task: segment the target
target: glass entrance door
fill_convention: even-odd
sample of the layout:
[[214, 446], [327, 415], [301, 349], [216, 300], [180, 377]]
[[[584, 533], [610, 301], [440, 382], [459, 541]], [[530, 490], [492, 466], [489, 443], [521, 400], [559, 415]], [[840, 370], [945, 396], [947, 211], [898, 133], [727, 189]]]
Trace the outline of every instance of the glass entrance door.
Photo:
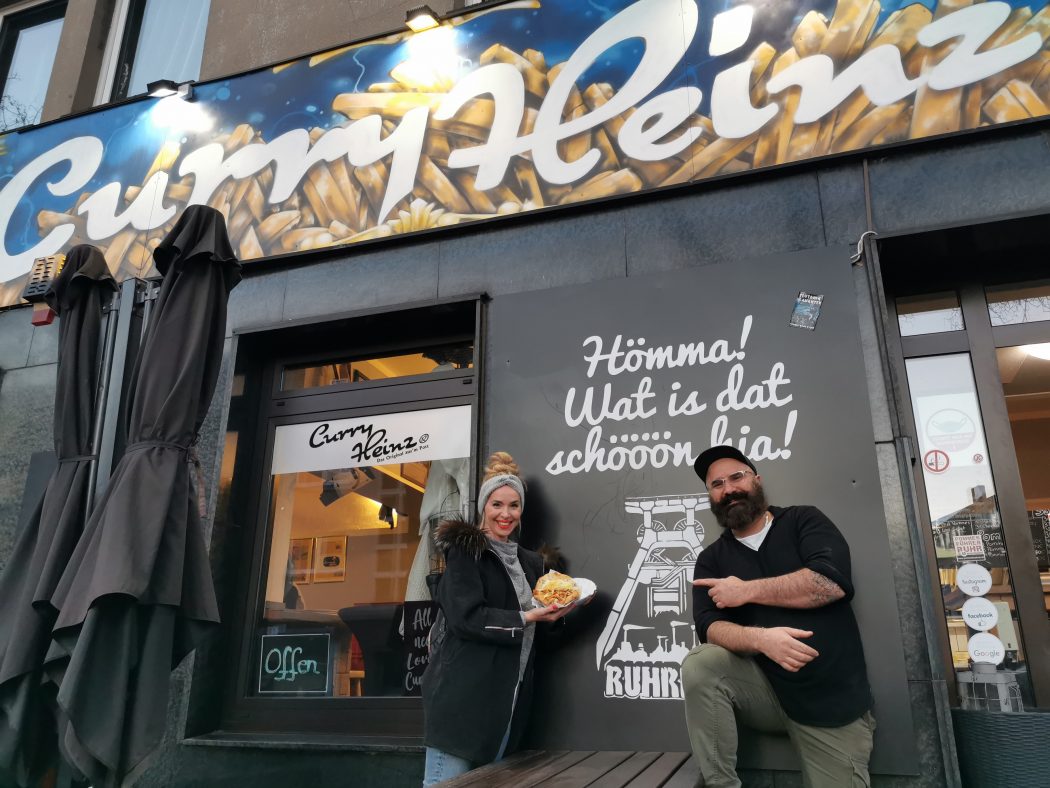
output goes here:
[[892, 300], [906, 381], [908, 420], [917, 449], [918, 492], [926, 514], [943, 608], [949, 656], [957, 681], [958, 703], [964, 708], [1016, 713], [1050, 705], [1050, 620], [1050, 368], [1050, 289], [1040, 283], [985, 286], [977, 270], [955, 289], [900, 294]]

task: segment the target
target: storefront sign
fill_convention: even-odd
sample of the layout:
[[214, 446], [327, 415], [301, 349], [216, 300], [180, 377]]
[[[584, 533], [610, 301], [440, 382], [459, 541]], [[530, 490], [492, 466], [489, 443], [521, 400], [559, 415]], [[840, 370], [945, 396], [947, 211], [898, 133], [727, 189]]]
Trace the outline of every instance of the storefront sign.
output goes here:
[[262, 635], [260, 645], [259, 694], [327, 694], [330, 688], [329, 673], [330, 635], [326, 633], [302, 634]]
[[271, 473], [275, 474], [342, 469], [397, 463], [407, 463], [470, 456], [471, 416], [470, 405], [390, 414], [353, 419], [329, 420], [276, 427]]
[[711, 177], [1050, 114], [1050, 74], [1046, 68], [1050, 15], [1046, 1], [955, 3], [853, 0], [792, 0], [730, 7], [719, 0], [518, 0], [449, 19], [439, 29], [364, 42], [195, 88], [194, 98], [145, 99], [2, 137], [3, 177], [0, 201], [0, 305], [15, 303], [32, 261], [85, 241], [101, 246], [118, 278], [149, 273], [152, 250], [187, 204], [210, 204], [225, 213], [240, 258], [250, 260], [341, 245], [703, 180]]

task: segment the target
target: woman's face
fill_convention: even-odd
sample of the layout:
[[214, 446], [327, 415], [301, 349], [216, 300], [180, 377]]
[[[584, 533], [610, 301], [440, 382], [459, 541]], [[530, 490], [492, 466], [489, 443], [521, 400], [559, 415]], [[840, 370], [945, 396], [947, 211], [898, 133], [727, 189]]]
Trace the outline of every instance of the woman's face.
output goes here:
[[503, 486], [498, 488], [489, 496], [484, 509], [483, 528], [493, 539], [505, 543], [520, 523], [521, 511], [521, 500], [519, 495], [511, 486]]

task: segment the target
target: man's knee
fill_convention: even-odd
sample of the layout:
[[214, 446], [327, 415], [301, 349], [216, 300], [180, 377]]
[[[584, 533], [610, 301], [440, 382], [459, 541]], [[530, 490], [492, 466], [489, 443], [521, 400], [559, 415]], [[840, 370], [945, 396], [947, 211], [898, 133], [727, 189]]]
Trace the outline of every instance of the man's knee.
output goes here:
[[733, 661], [741, 658], [724, 648], [713, 644], [705, 643], [696, 647], [687, 654], [682, 663], [681, 672], [684, 689], [688, 692], [690, 688], [709, 684], [713, 678], [720, 678], [726, 675], [730, 668]]

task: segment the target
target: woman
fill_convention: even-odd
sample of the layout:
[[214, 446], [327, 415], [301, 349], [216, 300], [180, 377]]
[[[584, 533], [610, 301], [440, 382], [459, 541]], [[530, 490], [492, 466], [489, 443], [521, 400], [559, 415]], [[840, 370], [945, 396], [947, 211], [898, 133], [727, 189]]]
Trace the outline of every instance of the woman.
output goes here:
[[524, 486], [511, 455], [499, 452], [490, 456], [478, 497], [479, 525], [464, 521], [447, 521], [438, 526], [437, 541], [446, 556], [446, 568], [436, 592], [444, 621], [432, 635], [432, 655], [422, 685], [425, 719], [426, 766], [423, 786], [433, 785], [500, 758], [517, 747], [527, 721], [532, 689], [536, 624], [556, 622], [568, 609], [532, 606], [532, 589], [545, 567], [539, 554], [525, 549], [509, 539], [519, 526], [524, 503]]

